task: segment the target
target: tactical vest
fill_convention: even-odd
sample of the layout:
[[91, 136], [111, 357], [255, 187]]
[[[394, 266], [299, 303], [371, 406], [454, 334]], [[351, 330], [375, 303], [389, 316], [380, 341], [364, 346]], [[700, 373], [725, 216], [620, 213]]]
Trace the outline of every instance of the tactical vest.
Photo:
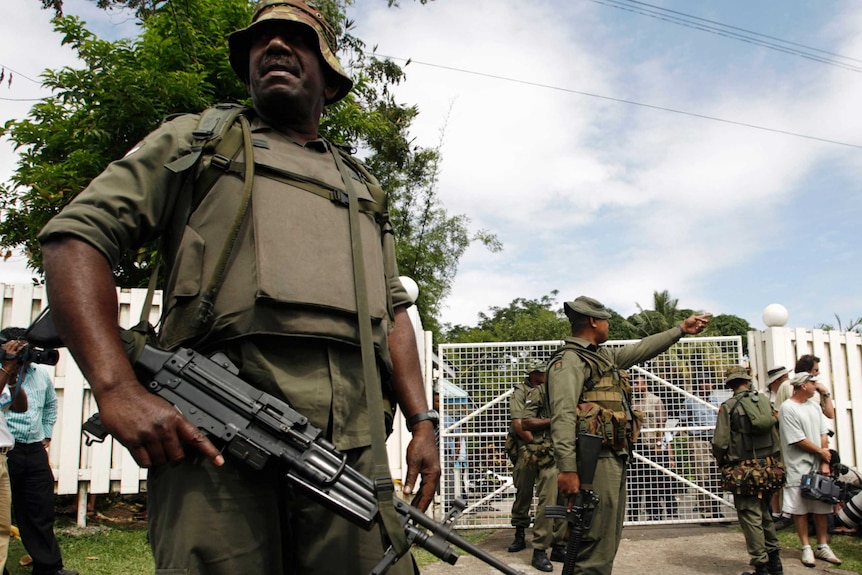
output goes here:
[[[251, 139], [253, 185], [247, 196], [243, 187], [248, 167], [246, 146], [240, 145], [229, 158], [218, 153], [197, 163], [189, 160], [173, 169], [179, 172], [197, 166], [196, 182], [205, 181], [203, 193], [199, 184], [189, 193], [187, 214], [178, 215], [179, 240], [169, 249], [169, 267], [162, 344], [169, 348], [184, 345], [205, 348], [236, 338], [257, 334], [274, 334], [325, 339], [359, 346], [359, 338], [346, 187], [332, 155], [339, 154], [359, 198], [361, 239], [374, 344], [378, 355], [391, 369], [386, 336], [395, 317], [387, 282], [398, 272], [387, 265], [394, 248], [382, 189], [362, 165], [336, 146], [322, 152], [300, 146], [273, 130], [256, 131]], [[199, 316], [205, 302], [207, 283], [213, 278], [219, 278], [209, 320], [202, 323]], [[225, 223], [236, 222], [235, 238], [229, 238], [227, 251]], [[206, 161], [218, 166], [219, 178], [212, 178]], [[240, 131], [239, 124], [231, 124], [230, 132]]]
[[606, 357], [576, 344], [565, 344], [557, 352], [550, 365], [568, 351], [574, 352], [588, 366], [590, 375], [584, 385], [584, 389], [578, 401], [577, 413], [578, 433], [587, 433], [597, 435], [603, 438], [603, 445], [620, 454], [629, 452], [637, 437], [637, 421], [631, 406], [631, 386], [629, 374], [626, 370], [617, 369]]

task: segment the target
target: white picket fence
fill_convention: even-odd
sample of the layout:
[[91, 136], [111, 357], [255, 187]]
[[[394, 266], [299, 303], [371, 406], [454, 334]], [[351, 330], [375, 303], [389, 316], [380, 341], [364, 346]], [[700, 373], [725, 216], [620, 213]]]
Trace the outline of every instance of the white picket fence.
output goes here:
[[[90, 387], [66, 349], [60, 352], [60, 362], [55, 366], [42, 366], [52, 377], [58, 396], [58, 418], [54, 431], [49, 454], [56, 481], [56, 494], [61, 495], [78, 494], [77, 522], [85, 526], [87, 494], [136, 494], [146, 491], [147, 470], [138, 466], [128, 451], [114, 439], [88, 446], [82, 436], [82, 425], [97, 409]], [[27, 327], [47, 305], [44, 285], [0, 284], [2, 303], [0, 307], [0, 328], [11, 326]], [[395, 423], [395, 430], [387, 442], [392, 478], [402, 479], [407, 472], [404, 464], [407, 445], [410, 438], [399, 410]], [[120, 326], [127, 327], [138, 323], [146, 296], [146, 289], [120, 289], [118, 293]], [[430, 332], [424, 332], [415, 309], [410, 307], [409, 311], [420, 351], [420, 360], [423, 367], [430, 364]], [[149, 319], [155, 323], [160, 313], [161, 291], [156, 291]], [[429, 406], [431, 401], [430, 373], [425, 375]]]
[[[845, 332], [774, 327], [761, 332], [749, 332], [748, 337], [748, 351], [752, 368], [762, 386], [766, 379], [766, 371], [775, 366], [784, 366], [792, 370], [798, 358], [806, 354], [812, 354], [820, 358], [820, 380], [831, 387], [835, 409], [835, 417], [830, 425], [835, 434], [830, 440], [830, 446], [839, 452], [842, 463], [858, 468], [862, 465], [862, 336], [855, 332]], [[860, 403], [860, 410], [853, 410], [855, 403]]]

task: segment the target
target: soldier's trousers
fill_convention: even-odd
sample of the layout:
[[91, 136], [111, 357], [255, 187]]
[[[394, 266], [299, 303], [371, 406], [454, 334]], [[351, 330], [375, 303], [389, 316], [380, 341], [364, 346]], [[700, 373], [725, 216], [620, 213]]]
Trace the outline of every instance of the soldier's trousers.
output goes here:
[[[512, 519], [512, 525], [525, 527], [529, 525], [529, 513], [533, 495], [533, 488], [538, 499], [533, 527], [531, 544], [534, 549], [548, 549], [555, 544], [564, 545], [565, 541], [566, 524], [564, 520], [547, 518], [545, 511], [546, 505], [553, 505], [558, 503], [557, 479], [558, 473], [554, 464], [538, 469], [533, 469], [521, 463], [521, 459], [514, 472], [515, 485], [518, 490], [513, 508]], [[524, 489], [523, 501], [519, 501], [522, 485]], [[519, 505], [517, 517], [520, 523], [516, 523], [515, 507]]]
[[524, 454], [525, 450], [522, 446], [519, 453], [519, 457], [514, 467], [513, 474], [513, 484], [516, 490], [515, 499], [512, 508], [511, 524], [515, 527], [521, 527], [526, 528], [530, 526], [530, 508], [532, 503], [535, 483], [538, 474], [537, 470], [533, 469], [528, 466], [524, 465]]
[[616, 455], [605, 447], [599, 457], [594, 480], [594, 491], [600, 501], [594, 512], [592, 524], [584, 536], [578, 554], [574, 571], [575, 575], [612, 575], [613, 563], [621, 538], [626, 505], [626, 459]]
[[746, 542], [747, 550], [751, 558], [749, 563], [754, 566], [765, 565], [768, 561], [768, 553], [779, 550], [781, 546], [778, 540], [769, 505], [771, 494], [764, 494], [761, 498], [754, 496], [734, 495], [734, 504], [737, 511], [738, 519], [743, 530]]
[[[283, 471], [272, 465], [259, 472], [230, 459], [221, 467], [216, 467], [199, 455], [176, 464], [159, 466], [150, 470], [148, 480], [148, 531], [156, 566], [156, 575], [223, 575], [256, 574], [276, 575], [337, 574], [367, 575], [383, 556], [385, 549], [377, 526], [366, 532], [294, 491], [284, 477]], [[372, 468], [371, 447], [346, 451], [348, 464], [367, 475]], [[414, 563], [409, 553], [387, 572], [407, 575], [414, 572]]]

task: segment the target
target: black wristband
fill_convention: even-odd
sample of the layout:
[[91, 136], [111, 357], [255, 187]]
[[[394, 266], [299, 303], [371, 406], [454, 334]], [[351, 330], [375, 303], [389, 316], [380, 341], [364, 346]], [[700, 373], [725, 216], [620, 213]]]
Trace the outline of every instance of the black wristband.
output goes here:
[[406, 423], [407, 428], [412, 431], [412, 428], [418, 423], [422, 421], [431, 421], [435, 429], [437, 429], [439, 425], [439, 413], [435, 410], [430, 410], [428, 411], [420, 412], [407, 418]]

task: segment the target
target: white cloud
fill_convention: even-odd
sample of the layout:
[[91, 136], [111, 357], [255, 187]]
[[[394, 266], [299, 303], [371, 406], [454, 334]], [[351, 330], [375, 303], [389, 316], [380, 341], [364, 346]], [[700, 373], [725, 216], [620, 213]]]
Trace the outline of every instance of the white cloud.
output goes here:
[[[669, 289], [687, 307], [713, 306], [732, 314], [763, 307], [736, 290], [715, 292], [720, 276], [736, 269], [740, 279], [763, 257], [793, 260], [779, 245], [787, 222], [773, 214], [805, 215], [799, 197], [808, 194], [809, 180], [828, 166], [848, 170], [855, 153], [830, 144], [535, 86], [410, 64], [407, 83], [397, 91], [402, 102], [418, 103], [421, 113], [413, 131], [421, 145], [436, 145], [439, 128], [446, 122], [440, 194], [450, 213], [466, 213], [476, 225], [496, 232], [506, 247], [497, 255], [474, 246], [465, 254], [442, 320], [473, 324], [477, 313], [521, 297], [539, 297], [559, 288], [563, 300], [584, 292], [597, 295], [622, 312], [635, 312], [634, 301], [650, 305], [653, 290]], [[857, 111], [860, 75], [665, 24], [666, 41], [639, 26], [623, 27], [618, 13], [589, 3], [495, 1], [403, 4], [398, 11], [377, 7], [361, 15], [359, 35], [388, 55], [669, 108], [786, 131], [854, 142], [862, 117]], [[859, 14], [832, 15], [848, 44], [822, 47], [852, 54], [862, 26]], [[859, 249], [845, 246], [835, 254], [846, 261], [859, 256]], [[795, 298], [792, 286], [774, 296]], [[673, 40], [684, 35], [686, 50], [680, 50]], [[829, 307], [810, 312], [828, 315]], [[639, 30], [626, 37], [619, 30]]]

